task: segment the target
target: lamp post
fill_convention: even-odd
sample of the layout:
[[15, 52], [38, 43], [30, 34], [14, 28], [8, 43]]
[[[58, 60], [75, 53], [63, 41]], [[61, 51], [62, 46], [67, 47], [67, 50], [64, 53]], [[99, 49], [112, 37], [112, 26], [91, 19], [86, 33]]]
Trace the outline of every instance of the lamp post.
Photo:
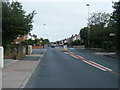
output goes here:
[[62, 40], [63, 38], [62, 44], [64, 44], [63, 32], [63, 30], [61, 30], [62, 36]]
[[45, 25], [47, 24], [43, 24], [43, 38], [45, 35], [45, 30], [44, 32], [45, 29]]
[[88, 8], [88, 25], [87, 23], [88, 29], [88, 49], [90, 49], [90, 30], [89, 21], [90, 9], [90, 4], [86, 4], [86, 5]]

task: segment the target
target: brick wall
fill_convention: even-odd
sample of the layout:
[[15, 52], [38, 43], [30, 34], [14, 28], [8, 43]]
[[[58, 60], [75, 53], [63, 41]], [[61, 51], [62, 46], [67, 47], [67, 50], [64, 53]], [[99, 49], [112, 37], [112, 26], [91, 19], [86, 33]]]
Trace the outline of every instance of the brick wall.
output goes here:
[[44, 47], [42, 46], [34, 46], [31, 48], [36, 49], [40, 49]]

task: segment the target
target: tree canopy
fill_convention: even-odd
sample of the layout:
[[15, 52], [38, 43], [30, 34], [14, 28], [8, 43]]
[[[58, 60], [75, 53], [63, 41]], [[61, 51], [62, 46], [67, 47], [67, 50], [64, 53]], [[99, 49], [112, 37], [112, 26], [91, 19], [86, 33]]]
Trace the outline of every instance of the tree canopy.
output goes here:
[[[93, 13], [89, 19], [89, 27], [85, 27], [80, 30], [80, 34], [82, 39], [83, 39], [85, 46], [86, 47], [88, 47], [88, 39], [90, 43], [89, 47], [98, 48], [102, 48], [106, 49], [111, 46], [111, 48], [114, 47], [114, 38], [112, 37], [110, 37], [110, 33], [115, 33], [115, 27], [112, 26], [115, 24], [115, 23], [113, 19], [111, 17], [112, 14], [107, 13], [103, 12], [105, 13], [98, 12], [100, 13]], [[88, 29], [89, 31], [89, 38], [88, 35]]]
[[33, 27], [32, 22], [33, 24], [33, 18], [36, 13], [35, 12], [35, 11], [30, 12], [32, 13], [26, 14], [26, 11], [24, 10], [22, 5], [20, 4], [22, 3], [20, 3], [16, 1], [17, 2], [11, 2], [11, 3], [8, 1], [4, 1], [6, 2], [2, 2], [2, 28], [3, 46], [5, 46], [13, 42], [13, 41], [18, 35], [22, 35], [27, 34], [31, 31]]
[[74, 40], [76, 41], [72, 41], [71, 43], [73, 46], [77, 46], [80, 45], [80, 40]]
[[115, 19], [115, 23], [114, 27], [116, 27], [115, 39], [116, 41], [116, 49], [118, 54], [120, 54], [120, 0], [117, 2], [115, 2], [113, 8], [114, 8], [113, 17], [114, 21]]
[[36, 45], [37, 46], [42, 45], [43, 46], [49, 44], [51, 42], [47, 39], [40, 38], [42, 39], [37, 38], [34, 40], [31, 39], [22, 41], [22, 45]]
[[[2, 24], [2, 2], [0, 0], [0, 27]], [[1, 31], [1, 26], [0, 29]]]
[[[84, 44], [87, 48], [88, 46], [88, 39], [90, 42], [90, 47], [94, 47], [106, 49], [106, 50], [109, 49], [108, 51], [111, 50], [116, 51], [119, 55], [120, 53], [120, 0], [118, 2], [112, 3], [114, 4], [113, 6], [114, 10], [113, 13], [109, 14], [110, 13], [100, 13], [102, 12], [96, 13], [92, 13], [90, 18], [89, 19], [89, 27], [85, 27], [80, 30], [80, 33], [82, 40], [83, 38]], [[88, 30], [90, 30], [89, 39], [88, 36]], [[111, 34], [115, 34], [113, 36], [109, 35]]]

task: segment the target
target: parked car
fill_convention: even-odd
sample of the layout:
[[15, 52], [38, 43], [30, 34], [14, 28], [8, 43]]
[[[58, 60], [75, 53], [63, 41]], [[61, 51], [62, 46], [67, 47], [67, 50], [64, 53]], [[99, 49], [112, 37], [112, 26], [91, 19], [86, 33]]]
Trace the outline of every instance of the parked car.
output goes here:
[[57, 46], [55, 44], [51, 44], [51, 48], [55, 48]]

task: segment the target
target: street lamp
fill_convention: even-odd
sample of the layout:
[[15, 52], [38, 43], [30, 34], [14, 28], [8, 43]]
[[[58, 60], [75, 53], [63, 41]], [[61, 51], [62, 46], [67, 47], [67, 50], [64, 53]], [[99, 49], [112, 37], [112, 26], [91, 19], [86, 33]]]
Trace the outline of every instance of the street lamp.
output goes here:
[[44, 29], [45, 31], [45, 25], [47, 24], [43, 24], [43, 38], [45, 35], [44, 31], [45, 33]]
[[88, 25], [87, 23], [88, 29], [88, 49], [90, 49], [90, 37], [89, 33], [90, 35], [90, 30], [89, 21], [90, 9], [90, 4], [86, 4], [86, 5], [88, 8]]

